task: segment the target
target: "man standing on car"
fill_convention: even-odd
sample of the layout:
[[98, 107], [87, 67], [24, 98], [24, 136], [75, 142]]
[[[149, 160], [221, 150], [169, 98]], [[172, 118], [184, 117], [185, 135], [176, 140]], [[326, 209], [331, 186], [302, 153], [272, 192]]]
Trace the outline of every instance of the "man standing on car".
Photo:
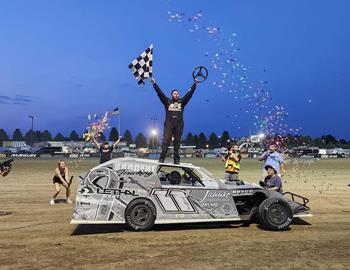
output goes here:
[[268, 151], [264, 152], [259, 158], [259, 161], [264, 161], [264, 169], [268, 165], [272, 166], [280, 177], [283, 177], [285, 173], [285, 163], [283, 158], [281, 154], [276, 151], [276, 147], [275, 143], [271, 143], [270, 142]]
[[100, 164], [104, 163], [105, 162], [110, 160], [112, 155], [113, 150], [117, 145], [120, 141], [121, 137], [111, 146], [110, 147], [108, 142], [104, 142], [102, 145], [102, 146], [98, 143], [95, 137], [93, 137], [93, 140], [97, 148], [100, 152]]
[[174, 164], [180, 164], [180, 159], [179, 150], [184, 126], [183, 117], [183, 112], [185, 107], [191, 98], [196, 88], [198, 81], [195, 79], [193, 84], [190, 89], [183, 98], [180, 98], [179, 91], [175, 89], [171, 92], [171, 98], [166, 97], [165, 95], [156, 83], [155, 79], [152, 77], [151, 81], [156, 92], [160, 100], [164, 106], [166, 111], [166, 116], [164, 124], [164, 131], [163, 136], [162, 151], [159, 160], [160, 164], [164, 162], [166, 156], [167, 150], [171, 142], [172, 136], [174, 139], [173, 143], [174, 147]]

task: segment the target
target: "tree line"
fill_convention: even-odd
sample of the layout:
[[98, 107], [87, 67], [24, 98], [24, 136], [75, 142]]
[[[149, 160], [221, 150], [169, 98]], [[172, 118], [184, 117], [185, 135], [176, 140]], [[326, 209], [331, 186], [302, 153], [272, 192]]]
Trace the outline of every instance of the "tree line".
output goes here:
[[[350, 149], [350, 141], [339, 139], [329, 134], [314, 138], [310, 136], [294, 135], [268, 137], [265, 141], [276, 140], [282, 140], [283, 144], [289, 147], [305, 146], [331, 149], [337, 147], [346, 149]], [[69, 136], [65, 136], [60, 132], [53, 136], [48, 130], [40, 131], [39, 130], [35, 131], [29, 130], [24, 135], [18, 127], [10, 137], [4, 129], [0, 129], [0, 142], [12, 140], [15, 141], [24, 141], [28, 144], [44, 141], [83, 141], [82, 134], [80, 134], [74, 130], [70, 132]], [[232, 138], [228, 131], [224, 131], [220, 136], [213, 132], [208, 137], [202, 132], [197, 135], [190, 132], [187, 134], [182, 143], [185, 145], [195, 146], [199, 149], [205, 149], [207, 148], [212, 149], [220, 147], [226, 147], [228, 143]], [[135, 138], [134, 138], [129, 130], [126, 130], [123, 135], [123, 139], [129, 147], [130, 144], [136, 144], [136, 148], [145, 147], [154, 147], [158, 146], [157, 138], [152, 137], [148, 141], [145, 135], [141, 132], [137, 134]], [[110, 141], [116, 141], [119, 137], [119, 132], [114, 126], [110, 131], [107, 137], [102, 133], [100, 140], [104, 141], [108, 139]]]

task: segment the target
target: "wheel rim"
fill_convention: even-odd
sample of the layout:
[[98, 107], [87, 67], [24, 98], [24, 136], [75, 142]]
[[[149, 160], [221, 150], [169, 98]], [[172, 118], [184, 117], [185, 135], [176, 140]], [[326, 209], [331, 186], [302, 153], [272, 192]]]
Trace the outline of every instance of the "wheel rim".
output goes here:
[[286, 209], [282, 206], [277, 204], [273, 205], [271, 205], [268, 210], [268, 217], [271, 222], [278, 225], [284, 223], [287, 218], [287, 213]]
[[134, 207], [131, 212], [131, 215], [130, 215], [134, 223], [140, 226], [142, 226], [147, 224], [150, 222], [152, 215], [151, 211], [150, 210], [147, 206], [141, 205]]

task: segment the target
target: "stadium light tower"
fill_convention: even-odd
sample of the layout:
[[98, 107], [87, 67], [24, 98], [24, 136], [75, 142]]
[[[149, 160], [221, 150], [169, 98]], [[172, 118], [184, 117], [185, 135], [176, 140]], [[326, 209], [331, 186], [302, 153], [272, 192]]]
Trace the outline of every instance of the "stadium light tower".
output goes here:
[[263, 142], [265, 135], [264, 133], [261, 133], [258, 135], [260, 139], [260, 152], [264, 151], [263, 150]]
[[151, 132], [152, 135], [155, 136], [157, 135], [157, 130], [156, 129], [152, 129]]
[[157, 137], [158, 133], [156, 129], [154, 127], [152, 130], [151, 128], [151, 132], [152, 138], [151, 136], [152, 146], [152, 152], [156, 152], [157, 150]]
[[34, 129], [33, 131], [34, 124], [34, 120], [35, 116], [31, 115], [30, 115], [27, 117], [31, 118], [31, 128], [30, 141], [30, 145], [33, 146], [33, 135]]

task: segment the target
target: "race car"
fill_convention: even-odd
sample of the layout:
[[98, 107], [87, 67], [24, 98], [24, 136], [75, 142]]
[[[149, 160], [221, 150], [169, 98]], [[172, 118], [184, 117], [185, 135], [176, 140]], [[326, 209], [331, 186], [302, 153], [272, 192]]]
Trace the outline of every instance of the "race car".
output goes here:
[[80, 178], [77, 191], [75, 210], [71, 222], [73, 224], [91, 224], [124, 223], [132, 230], [139, 231], [149, 230], [156, 224], [239, 221], [258, 220], [264, 229], [278, 231], [287, 230], [295, 217], [305, 217], [312, 216], [308, 205], [309, 199], [289, 192], [283, 194], [265, 189], [257, 184], [245, 182], [241, 180], [232, 182], [217, 179], [206, 169], [186, 163], [176, 164], [160, 163], [156, 161], [129, 157], [131, 158], [117, 158], [99, 165], [87, 172], [86, 176]]

